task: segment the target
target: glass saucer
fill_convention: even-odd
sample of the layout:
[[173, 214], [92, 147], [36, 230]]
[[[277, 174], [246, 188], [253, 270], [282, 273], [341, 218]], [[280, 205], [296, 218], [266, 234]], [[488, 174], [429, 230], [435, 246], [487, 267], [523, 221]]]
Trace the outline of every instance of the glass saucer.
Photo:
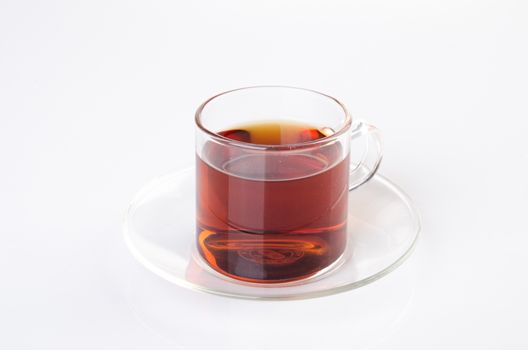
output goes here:
[[140, 190], [126, 212], [124, 224], [124, 235], [127, 246], [135, 258], [150, 271], [171, 282], [187, 288], [225, 296], [249, 299], [302, 299], [329, 295], [357, 288], [377, 280], [397, 268], [413, 251], [420, 229], [419, 215], [408, 197], [395, 185], [381, 175], [376, 175], [364, 185], [349, 194], [349, 224], [347, 248], [341, 259], [328, 268], [314, 276], [303, 280], [276, 284], [262, 284], [239, 281], [220, 274], [209, 267], [199, 255], [195, 247], [195, 172], [193, 167], [157, 178]]

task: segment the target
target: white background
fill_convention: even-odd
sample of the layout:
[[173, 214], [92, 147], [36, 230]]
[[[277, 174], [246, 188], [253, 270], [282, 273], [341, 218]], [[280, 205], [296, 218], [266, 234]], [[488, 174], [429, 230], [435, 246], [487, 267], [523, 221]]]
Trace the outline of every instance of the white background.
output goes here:
[[[528, 4], [523, 1], [367, 1], [268, 0], [264, 1], [0, 1], [0, 348], [5, 349], [421, 349], [526, 349], [528, 345], [527, 325], [528, 211]], [[423, 217], [423, 234], [414, 256], [396, 272], [364, 288], [332, 297], [296, 302], [263, 302], [241, 301], [185, 291], [149, 273], [130, 256], [122, 241], [120, 227], [123, 212], [134, 193], [150, 178], [193, 163], [193, 116], [196, 106], [212, 94], [231, 88], [257, 84], [282, 84], [309, 87], [342, 99], [355, 117], [363, 118], [379, 127], [384, 134], [385, 158], [380, 171], [403, 188], [415, 201]]]

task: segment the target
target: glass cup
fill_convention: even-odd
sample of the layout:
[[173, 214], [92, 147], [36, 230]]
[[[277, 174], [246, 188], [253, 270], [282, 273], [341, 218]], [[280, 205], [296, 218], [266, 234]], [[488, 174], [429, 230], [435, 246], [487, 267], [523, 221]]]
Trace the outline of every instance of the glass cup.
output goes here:
[[[376, 171], [382, 158], [380, 138], [376, 128], [360, 121], [353, 123], [350, 115], [343, 104], [333, 97], [308, 89], [280, 86], [257, 86], [228, 91], [217, 95], [204, 102], [196, 111], [196, 197], [197, 201], [196, 242], [200, 255], [210, 267], [224, 275], [247, 282], [274, 283], [293, 281], [319, 275], [337, 265], [345, 250], [347, 235], [347, 214], [355, 208], [348, 208], [348, 193], [370, 179]], [[218, 133], [228, 130], [240, 130], [243, 126], [259, 124], [271, 120], [277, 124], [294, 122], [309, 126], [324, 133], [325, 137], [299, 142], [276, 144], [257, 144], [227, 137]], [[363, 153], [359, 160], [351, 159], [351, 140], [364, 140]]]

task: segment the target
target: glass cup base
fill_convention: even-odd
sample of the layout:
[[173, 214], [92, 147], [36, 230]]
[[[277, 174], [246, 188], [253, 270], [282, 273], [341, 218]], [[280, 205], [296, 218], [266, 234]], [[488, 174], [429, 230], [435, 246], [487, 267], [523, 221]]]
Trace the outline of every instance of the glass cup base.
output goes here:
[[347, 246], [343, 255], [334, 263], [316, 274], [301, 280], [272, 284], [245, 282], [220, 274], [207, 265], [198, 253], [195, 243], [195, 168], [189, 168], [157, 178], [140, 190], [126, 212], [123, 229], [125, 241], [133, 256], [150, 271], [171, 282], [186, 288], [225, 296], [248, 299], [281, 300], [313, 298], [337, 293], [357, 288], [372, 282], [386, 275], [398, 267], [412, 252], [417, 240], [420, 229], [419, 215], [408, 197], [395, 185], [381, 175], [376, 175], [367, 183], [349, 193], [349, 224]]

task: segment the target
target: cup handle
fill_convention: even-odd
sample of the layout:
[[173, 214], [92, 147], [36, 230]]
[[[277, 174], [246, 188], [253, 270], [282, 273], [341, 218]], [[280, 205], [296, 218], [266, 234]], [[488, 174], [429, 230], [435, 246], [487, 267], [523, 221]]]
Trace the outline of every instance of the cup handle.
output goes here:
[[356, 164], [351, 163], [349, 179], [349, 190], [355, 189], [369, 180], [376, 172], [382, 160], [382, 149], [380, 132], [377, 128], [360, 120], [351, 132], [351, 140], [353, 141], [362, 138], [366, 138], [366, 145], [360, 162]]

